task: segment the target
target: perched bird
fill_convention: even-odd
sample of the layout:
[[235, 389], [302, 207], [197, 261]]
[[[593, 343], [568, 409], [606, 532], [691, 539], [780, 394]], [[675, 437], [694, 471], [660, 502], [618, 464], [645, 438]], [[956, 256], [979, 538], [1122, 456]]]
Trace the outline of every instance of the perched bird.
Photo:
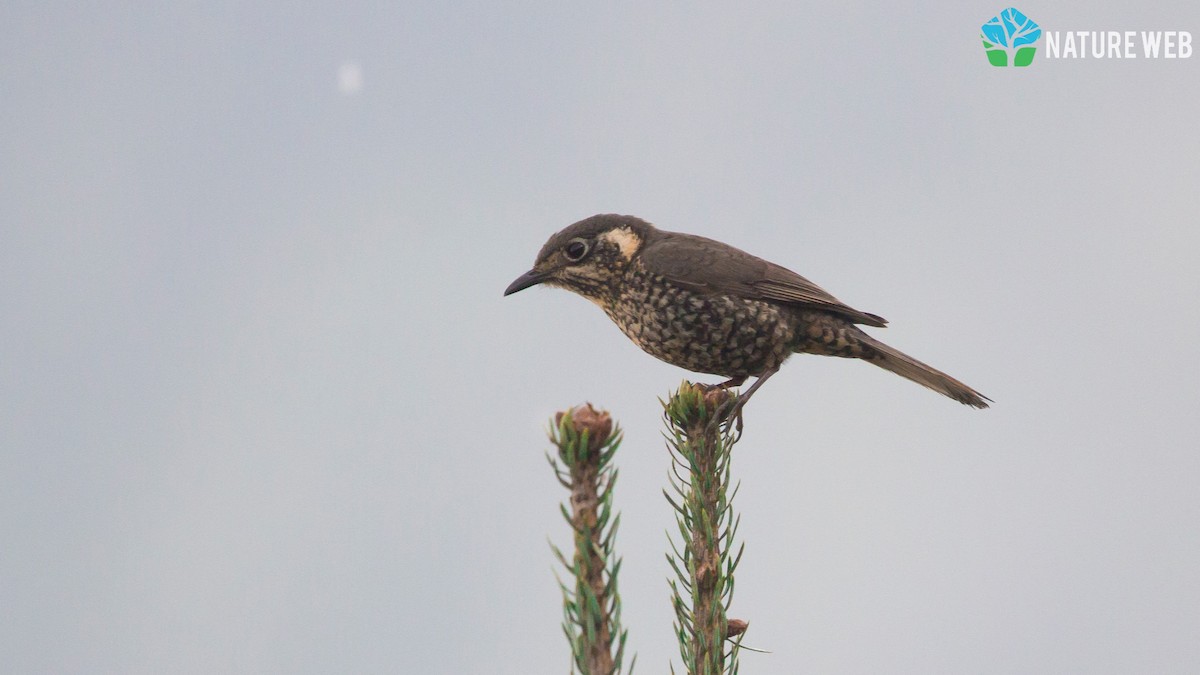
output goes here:
[[514, 280], [504, 292], [505, 296], [541, 283], [570, 290], [598, 304], [635, 344], [659, 359], [691, 371], [719, 375], [730, 379], [722, 386], [740, 386], [749, 375], [759, 378], [742, 398], [746, 399], [795, 352], [862, 359], [975, 408], [986, 408], [988, 399], [963, 383], [871, 337], [855, 324], [884, 328], [885, 319], [854, 309], [799, 274], [723, 243], [703, 237], [660, 230], [634, 216], [600, 214], [578, 222], [551, 236], [539, 253], [532, 269]]

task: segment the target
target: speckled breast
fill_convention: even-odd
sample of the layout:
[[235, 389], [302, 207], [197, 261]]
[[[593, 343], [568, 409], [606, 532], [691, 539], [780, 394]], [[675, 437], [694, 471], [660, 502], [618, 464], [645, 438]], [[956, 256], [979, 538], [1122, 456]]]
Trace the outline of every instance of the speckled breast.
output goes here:
[[793, 330], [783, 308], [769, 303], [728, 296], [697, 293], [671, 283], [660, 276], [637, 269], [628, 272], [611, 300], [604, 304], [605, 311], [630, 339], [648, 353], [671, 364], [696, 372], [715, 374], [730, 378], [755, 375], [780, 364], [792, 352]]

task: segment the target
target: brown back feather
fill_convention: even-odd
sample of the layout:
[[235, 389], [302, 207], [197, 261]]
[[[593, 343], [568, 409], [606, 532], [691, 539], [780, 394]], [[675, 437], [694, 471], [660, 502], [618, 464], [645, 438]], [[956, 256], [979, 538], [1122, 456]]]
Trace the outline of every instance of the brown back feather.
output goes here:
[[723, 243], [699, 236], [654, 230], [640, 252], [641, 260], [649, 271], [660, 274], [675, 283], [701, 292], [733, 294], [756, 299], [828, 311], [847, 318], [856, 323], [884, 328], [886, 321], [882, 317], [857, 310], [845, 304], [820, 287], [796, 273]]

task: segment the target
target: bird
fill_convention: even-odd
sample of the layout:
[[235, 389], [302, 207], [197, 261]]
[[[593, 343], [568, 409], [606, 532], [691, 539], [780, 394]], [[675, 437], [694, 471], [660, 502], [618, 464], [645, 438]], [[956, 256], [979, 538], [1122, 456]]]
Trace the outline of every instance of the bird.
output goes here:
[[884, 328], [888, 322], [878, 315], [856, 310], [799, 274], [727, 244], [701, 236], [663, 230], [634, 215], [598, 214], [579, 221], [552, 235], [538, 253], [533, 268], [518, 277], [504, 290], [504, 297], [539, 284], [569, 290], [595, 303], [638, 347], [661, 360], [690, 371], [729, 378], [718, 387], [739, 387], [751, 376], [758, 378], [738, 400], [743, 404], [794, 352], [860, 359], [908, 379], [973, 408], [987, 408], [990, 399], [960, 381], [872, 337], [858, 326]]

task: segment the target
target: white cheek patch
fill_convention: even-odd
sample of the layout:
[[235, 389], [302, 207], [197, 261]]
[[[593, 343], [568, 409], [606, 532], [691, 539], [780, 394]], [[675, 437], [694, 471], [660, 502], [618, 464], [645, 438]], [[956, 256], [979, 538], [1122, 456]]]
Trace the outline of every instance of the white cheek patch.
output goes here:
[[578, 267], [567, 268], [564, 272], [572, 277], [589, 279], [592, 280], [601, 280], [604, 278], [600, 271], [593, 268], [580, 266]]
[[622, 255], [627, 261], [631, 259], [641, 245], [641, 237], [628, 228], [618, 228], [604, 233], [599, 239], [615, 244], [618, 248]]

